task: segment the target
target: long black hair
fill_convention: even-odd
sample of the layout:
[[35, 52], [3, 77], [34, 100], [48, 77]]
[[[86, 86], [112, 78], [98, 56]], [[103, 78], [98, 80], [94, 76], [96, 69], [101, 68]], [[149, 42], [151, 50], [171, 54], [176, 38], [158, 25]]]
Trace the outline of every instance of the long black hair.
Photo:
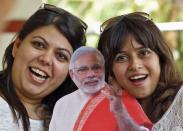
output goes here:
[[[71, 45], [73, 49], [74, 50], [75, 50], [81, 46], [85, 45], [86, 39], [85, 35], [87, 27], [87, 26], [82, 20], [68, 12], [60, 8], [50, 5], [46, 4], [41, 8], [34, 13], [25, 23], [22, 28], [19, 32], [15, 37], [16, 40], [17, 38], [21, 41], [25, 39], [27, 35], [28, 35], [35, 30], [41, 27], [50, 25], [54, 25], [57, 30], [65, 36]], [[30, 126], [29, 117], [27, 112], [24, 106], [19, 99], [16, 93], [14, 88], [15, 88], [13, 83], [11, 74], [12, 70], [12, 65], [14, 61], [14, 59], [12, 55], [12, 51], [13, 45], [15, 41], [12, 41], [10, 45], [6, 48], [3, 60], [3, 69], [0, 73], [0, 91], [2, 95], [8, 103], [13, 113], [13, 115], [18, 124], [18, 122], [19, 117], [21, 120], [23, 125], [24, 131], [28, 131]], [[53, 109], [55, 104], [58, 99], [67, 94], [77, 89], [77, 88], [74, 84], [69, 76], [68, 76], [64, 82], [53, 92], [44, 98], [43, 97], [42, 103], [47, 110], [49, 117], [52, 115]]]

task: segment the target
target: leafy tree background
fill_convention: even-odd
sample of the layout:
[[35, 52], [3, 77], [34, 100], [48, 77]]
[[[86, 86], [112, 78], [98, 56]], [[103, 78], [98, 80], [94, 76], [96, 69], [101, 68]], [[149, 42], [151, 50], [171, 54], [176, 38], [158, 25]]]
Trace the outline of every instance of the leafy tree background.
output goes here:
[[[76, 15], [82, 19], [87, 23], [89, 27], [87, 33], [87, 45], [91, 46], [96, 47], [98, 39], [98, 35], [100, 34], [100, 26], [102, 22], [111, 17], [128, 13], [135, 11], [140, 11], [147, 12], [156, 24], [157, 23], [162, 22], [166, 22], [183, 21], [183, 0], [47, 0], [46, 2], [60, 7], [67, 10]], [[162, 32], [163, 34], [173, 51], [178, 66], [183, 72], [183, 30], [179, 31], [164, 31]]]

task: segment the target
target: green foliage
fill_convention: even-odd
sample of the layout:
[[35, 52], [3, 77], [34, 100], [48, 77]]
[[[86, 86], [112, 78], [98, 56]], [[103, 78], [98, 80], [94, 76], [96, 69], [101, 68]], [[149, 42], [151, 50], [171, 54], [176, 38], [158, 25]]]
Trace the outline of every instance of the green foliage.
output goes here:
[[62, 0], [47, 0], [49, 4], [53, 4], [56, 5]]
[[[182, 8], [178, 9], [175, 7], [178, 7], [177, 0], [48, 0], [48, 3], [53, 4], [65, 9], [78, 16], [86, 22], [89, 26], [89, 28], [94, 26], [98, 26], [97, 29], [99, 29], [99, 25], [105, 21], [107, 19], [111, 17], [128, 13], [135, 11], [143, 11], [149, 13], [154, 22], [167, 22], [172, 21], [171, 17], [172, 9], [178, 11], [177, 18], [173, 20], [176, 21], [182, 21], [183, 19], [183, 13]], [[178, 54], [179, 56], [177, 60], [177, 64], [183, 71], [183, 31], [180, 31], [178, 35], [177, 48]], [[87, 41], [88, 45], [93, 46], [95, 47], [97, 44], [99, 32], [89, 32], [87, 36]]]

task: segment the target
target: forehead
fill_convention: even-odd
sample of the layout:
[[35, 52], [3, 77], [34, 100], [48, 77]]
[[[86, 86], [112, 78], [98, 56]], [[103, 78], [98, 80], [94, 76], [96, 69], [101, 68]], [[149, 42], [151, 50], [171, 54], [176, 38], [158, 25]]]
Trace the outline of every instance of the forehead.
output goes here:
[[137, 41], [134, 37], [130, 35], [129, 37], [128, 35], [128, 37], [124, 43], [122, 45], [121, 50], [133, 49], [137, 49], [143, 47], [144, 47], [144, 45]]
[[44, 26], [37, 29], [32, 32], [26, 37], [27, 39], [40, 38], [44, 39], [47, 43], [53, 46], [55, 46], [59, 48], [63, 48], [69, 50], [72, 54], [73, 50], [73, 49], [70, 43], [64, 35], [57, 30], [55, 26], [51, 25], [47, 25], [49, 26]]
[[80, 66], [86, 65], [84, 66], [95, 64], [102, 64], [102, 61], [99, 56], [95, 53], [85, 53], [87, 54], [83, 54], [79, 56], [79, 58], [75, 61], [75, 65]]

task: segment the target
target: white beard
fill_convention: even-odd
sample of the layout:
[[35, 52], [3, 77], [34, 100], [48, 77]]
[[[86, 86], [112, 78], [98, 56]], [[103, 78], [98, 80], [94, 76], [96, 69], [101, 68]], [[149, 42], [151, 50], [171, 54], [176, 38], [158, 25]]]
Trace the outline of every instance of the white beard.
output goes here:
[[105, 76], [103, 76], [99, 81], [97, 85], [93, 86], [88, 86], [84, 85], [80, 82], [77, 80], [78, 79], [74, 77], [73, 80], [80, 90], [84, 92], [82, 93], [90, 94], [94, 94], [98, 92], [104, 87], [105, 81]]

